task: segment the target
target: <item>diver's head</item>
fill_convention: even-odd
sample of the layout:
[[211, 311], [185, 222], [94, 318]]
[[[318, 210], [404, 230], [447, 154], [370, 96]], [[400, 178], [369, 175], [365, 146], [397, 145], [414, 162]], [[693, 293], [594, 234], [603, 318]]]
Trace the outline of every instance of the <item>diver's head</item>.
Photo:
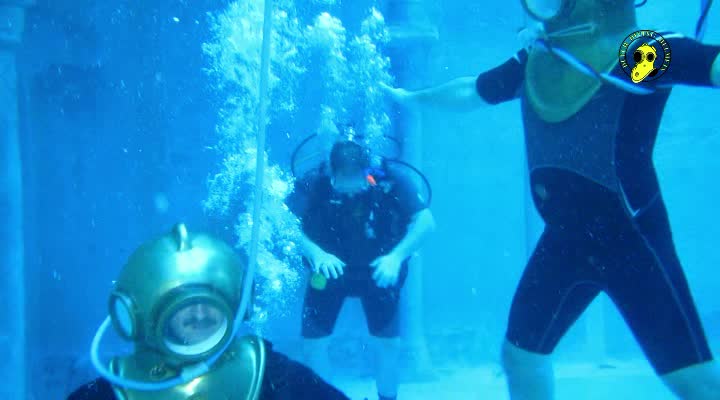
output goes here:
[[623, 31], [635, 26], [636, 22], [634, 0], [520, 0], [526, 13], [533, 19], [543, 24], [548, 32], [570, 28], [585, 24], [592, 24], [598, 30], [605, 32], [612, 32]]
[[225, 243], [202, 233], [188, 232], [184, 224], [178, 224], [167, 234], [141, 245], [130, 257], [115, 283], [109, 302], [110, 314], [114, 327], [125, 338], [133, 341], [135, 345], [159, 353], [169, 365], [180, 366], [201, 361], [218, 351], [232, 336], [232, 328], [241, 299], [242, 283], [246, 267], [236, 253]]
[[177, 310], [170, 318], [167, 325], [167, 339], [168, 345], [181, 351], [180, 346], [196, 346], [225, 330], [227, 319], [219, 308], [212, 304], [202, 301], [197, 301], [186, 305]]
[[352, 195], [364, 190], [368, 187], [367, 176], [367, 172], [370, 166], [370, 157], [367, 150], [359, 144], [349, 140], [347, 141], [341, 141], [334, 144], [330, 153], [330, 164], [331, 182], [334, 190], [341, 193]]

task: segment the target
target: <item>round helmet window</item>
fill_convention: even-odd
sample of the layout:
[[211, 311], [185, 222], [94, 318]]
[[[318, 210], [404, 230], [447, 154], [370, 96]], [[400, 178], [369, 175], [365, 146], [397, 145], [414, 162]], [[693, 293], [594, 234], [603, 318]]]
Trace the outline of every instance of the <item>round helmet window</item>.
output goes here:
[[165, 342], [170, 349], [177, 353], [190, 355], [203, 353], [211, 349], [221, 341], [228, 329], [228, 320], [219, 307], [206, 302], [193, 302], [180, 307], [167, 319], [165, 330]]
[[116, 296], [112, 302], [112, 311], [116, 323], [116, 327], [121, 331], [121, 334], [127, 337], [133, 337], [135, 326], [133, 316], [129, 304], [129, 300], [121, 296]]
[[523, 0], [522, 3], [527, 12], [534, 18], [540, 21], [546, 21], [554, 18], [558, 16], [566, 4], [564, 0]]

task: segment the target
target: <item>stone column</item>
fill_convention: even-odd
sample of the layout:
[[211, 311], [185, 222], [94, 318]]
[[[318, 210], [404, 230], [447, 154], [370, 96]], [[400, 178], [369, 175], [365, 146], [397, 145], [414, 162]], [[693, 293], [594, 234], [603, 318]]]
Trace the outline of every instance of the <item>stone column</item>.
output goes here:
[[34, 3], [30, 0], [0, 0], [0, 133], [2, 137], [0, 175], [0, 187], [2, 194], [0, 207], [2, 234], [0, 238], [3, 247], [0, 265], [0, 289], [3, 299], [0, 303], [0, 315], [4, 316], [0, 322], [0, 353], [5, 357], [4, 362], [0, 363], [0, 381], [5, 382], [0, 387], [0, 398], [23, 400], [27, 399], [26, 386], [25, 343], [25, 305], [23, 221], [22, 174], [19, 140], [17, 71], [15, 50], [21, 45], [24, 23], [25, 9]]
[[[393, 74], [396, 79], [396, 86], [409, 89], [417, 89], [427, 84], [427, 78], [423, 72], [428, 71], [430, 63], [430, 47], [438, 40], [438, 31], [427, 11], [429, 6], [436, 7], [433, 0], [392, 0], [387, 3], [386, 16], [391, 38], [389, 46]], [[401, 299], [401, 316], [407, 361], [405, 370], [411, 375], [426, 374], [432, 370], [424, 334], [423, 311], [423, 268], [421, 255], [416, 255], [410, 263], [408, 276]], [[407, 109], [394, 108], [392, 115], [395, 135], [402, 143], [402, 159], [414, 165], [422, 170], [422, 139], [423, 135], [422, 116]], [[422, 188], [422, 182], [418, 179], [417, 186]]]

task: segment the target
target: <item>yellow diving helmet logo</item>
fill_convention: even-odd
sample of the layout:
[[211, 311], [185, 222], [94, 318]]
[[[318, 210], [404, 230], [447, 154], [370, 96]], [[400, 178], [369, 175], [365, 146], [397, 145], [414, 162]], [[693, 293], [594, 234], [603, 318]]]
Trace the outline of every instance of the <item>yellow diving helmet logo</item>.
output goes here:
[[654, 47], [644, 43], [636, 49], [633, 55], [633, 58], [636, 64], [632, 69], [631, 79], [634, 83], [638, 83], [642, 81], [651, 74], [658, 71], [654, 66], [654, 64], [657, 59], [657, 51]]
[[645, 84], [660, 78], [667, 71], [670, 66], [671, 56], [671, 50], [669, 44], [661, 35], [656, 32], [648, 30], [641, 30], [632, 33], [626, 37], [620, 47], [618, 52], [620, 65], [625, 73], [630, 77], [633, 83], [638, 84]]

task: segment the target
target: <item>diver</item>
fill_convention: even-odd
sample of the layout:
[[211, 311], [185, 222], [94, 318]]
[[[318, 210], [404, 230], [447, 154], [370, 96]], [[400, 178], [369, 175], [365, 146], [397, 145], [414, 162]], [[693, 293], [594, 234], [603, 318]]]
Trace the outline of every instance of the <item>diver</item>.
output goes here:
[[111, 322], [121, 336], [133, 342], [135, 348], [130, 354], [113, 358], [108, 369], [97, 364], [97, 347], [108, 322], [102, 326], [93, 342], [92, 360], [102, 377], [79, 388], [69, 396], [68, 400], [210, 399], [277, 400], [308, 399], [349, 399], [345, 395], [324, 381], [310, 369], [273, 350], [271, 343], [255, 335], [238, 336], [233, 328], [242, 298], [246, 267], [238, 255], [224, 242], [203, 233], [189, 232], [184, 224], [177, 224], [171, 232], [141, 245], [130, 257], [114, 285], [109, 302]]
[[[662, 115], [673, 85], [712, 87], [720, 85], [720, 48], [677, 33], [658, 31], [669, 47], [670, 65], [661, 76], [657, 68], [645, 68], [645, 73], [636, 72], [648, 61], [660, 66], [662, 59], [649, 59], [641, 50], [628, 52], [632, 74], [623, 69], [619, 49], [629, 35], [638, 30], [634, 0], [523, 0], [522, 7], [535, 22], [534, 36], [511, 58], [476, 77], [462, 77], [435, 87], [416, 91], [384, 87], [392, 99], [407, 107], [433, 106], [454, 110], [468, 110], [520, 99], [531, 191], [535, 206], [545, 222], [544, 231], [528, 261], [513, 298], [502, 354], [511, 399], [553, 399], [555, 380], [550, 357], [559, 341], [601, 291], [612, 299], [656, 373], [674, 394], [683, 399], [720, 399], [720, 377], [673, 241], [671, 228], [652, 159], [653, 149]], [[658, 75], [639, 84], [630, 79], [653, 75]], [[664, 44], [657, 41], [651, 46], [659, 52]], [[708, 2], [704, 2], [702, 21], [707, 16]]]
[[326, 339], [332, 332], [339, 312], [346, 297], [360, 297], [377, 359], [376, 382], [380, 400], [397, 399], [398, 382], [399, 342], [398, 308], [400, 293], [407, 275], [408, 261], [424, 239], [434, 228], [434, 220], [428, 206], [407, 176], [392, 168], [377, 169], [372, 167], [370, 152], [362, 145], [352, 140], [342, 140], [333, 144], [328, 161], [298, 179], [286, 202], [293, 213], [301, 220], [303, 263], [313, 273], [304, 298], [301, 335], [305, 338], [309, 366], [320, 365], [327, 354]]

